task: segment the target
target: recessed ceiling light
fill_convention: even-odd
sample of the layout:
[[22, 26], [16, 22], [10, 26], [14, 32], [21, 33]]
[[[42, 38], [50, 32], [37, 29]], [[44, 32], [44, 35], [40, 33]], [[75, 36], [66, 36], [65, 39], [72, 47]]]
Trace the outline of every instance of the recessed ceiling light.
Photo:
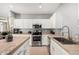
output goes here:
[[12, 5], [10, 5], [10, 10], [13, 10], [14, 6]]
[[42, 8], [42, 4], [40, 2], [39, 7], [40, 8]]

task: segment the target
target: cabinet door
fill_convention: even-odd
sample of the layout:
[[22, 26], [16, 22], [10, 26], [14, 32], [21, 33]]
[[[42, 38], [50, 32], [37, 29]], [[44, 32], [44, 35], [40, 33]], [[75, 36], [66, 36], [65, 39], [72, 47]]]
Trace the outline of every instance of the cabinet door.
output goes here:
[[54, 41], [52, 39], [51, 44], [51, 54], [58, 55], [67, 55], [69, 53], [67, 52], [58, 44]]
[[49, 43], [47, 35], [43, 35], [42, 38], [42, 45], [48, 45], [48, 41]]
[[28, 52], [29, 44], [29, 40], [25, 42], [20, 48], [15, 51], [14, 55], [24, 55], [30, 53]]
[[24, 48], [23, 46], [24, 50], [23, 48], [24, 55], [30, 54], [29, 53], [29, 49], [30, 43], [29, 45], [29, 40], [24, 44]]
[[54, 42], [51, 40], [51, 42], [50, 51], [52, 55], [56, 54], [56, 50], [57, 50]]
[[59, 54], [60, 50], [59, 52], [59, 48], [57, 44], [52, 40], [52, 44], [53, 54], [56, 55], [54, 54]]

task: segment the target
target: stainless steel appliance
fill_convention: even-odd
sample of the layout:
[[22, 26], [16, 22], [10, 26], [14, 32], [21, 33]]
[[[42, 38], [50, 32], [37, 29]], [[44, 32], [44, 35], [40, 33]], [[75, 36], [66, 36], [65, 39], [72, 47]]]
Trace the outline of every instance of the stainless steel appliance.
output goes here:
[[42, 25], [36, 24], [33, 25], [32, 38], [32, 46], [41, 46], [42, 44]]

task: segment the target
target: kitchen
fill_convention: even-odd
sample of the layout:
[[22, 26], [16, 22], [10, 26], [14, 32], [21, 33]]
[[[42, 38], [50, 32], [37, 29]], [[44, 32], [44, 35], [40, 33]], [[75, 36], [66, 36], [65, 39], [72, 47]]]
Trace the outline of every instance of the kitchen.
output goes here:
[[79, 55], [79, 29], [78, 31], [79, 27], [79, 4], [77, 3], [0, 3], [0, 10], [1, 8], [0, 13], [0, 55]]

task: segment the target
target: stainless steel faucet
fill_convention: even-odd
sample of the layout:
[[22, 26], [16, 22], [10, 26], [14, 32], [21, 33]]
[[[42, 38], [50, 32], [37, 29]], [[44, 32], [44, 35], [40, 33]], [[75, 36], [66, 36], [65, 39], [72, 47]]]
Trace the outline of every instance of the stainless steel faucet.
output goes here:
[[[62, 29], [63, 31], [65, 27], [66, 28], [68, 29], [68, 33], [67, 31], [68, 35], [68, 39], [71, 40], [70, 34], [70, 30], [68, 26], [63, 26]], [[62, 31], [62, 37], [64, 33]]]

